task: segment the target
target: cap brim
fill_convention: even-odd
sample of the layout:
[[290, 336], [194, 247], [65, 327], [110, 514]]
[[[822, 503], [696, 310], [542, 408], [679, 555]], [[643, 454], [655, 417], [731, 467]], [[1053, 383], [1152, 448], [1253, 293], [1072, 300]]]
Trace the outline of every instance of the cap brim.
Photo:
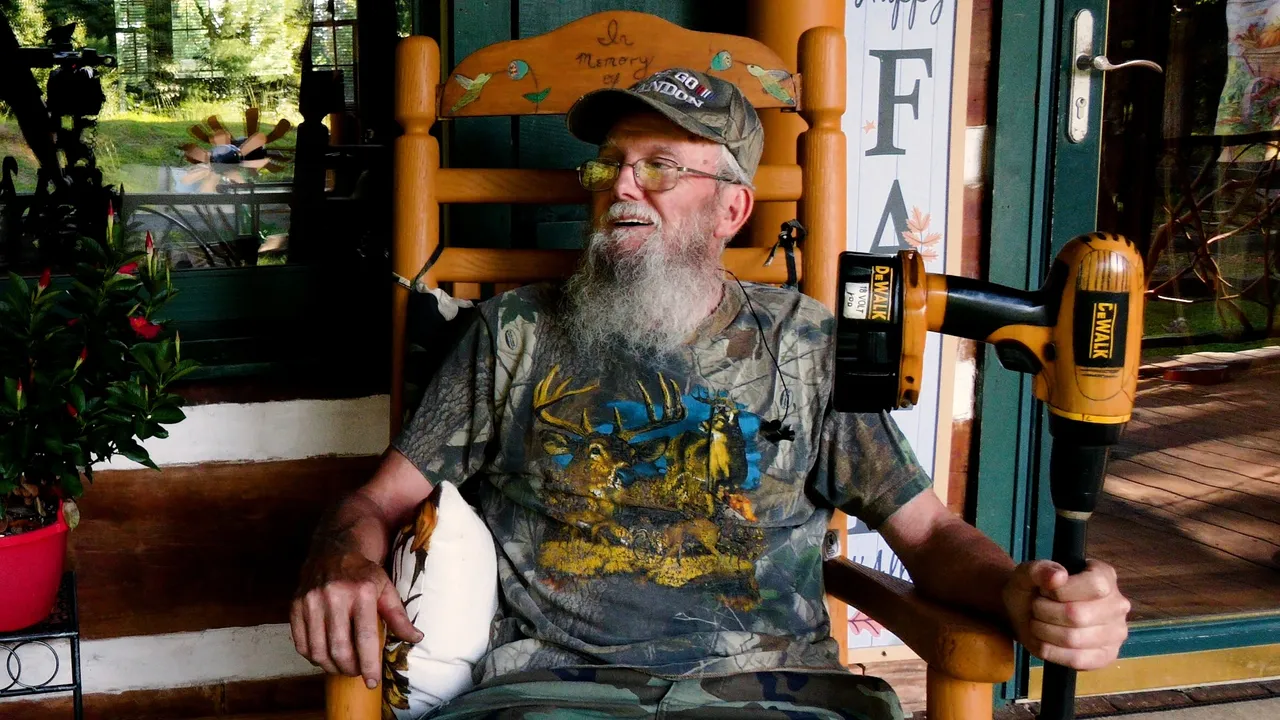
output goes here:
[[648, 110], [656, 111], [678, 126], [697, 136], [719, 143], [724, 144], [723, 135], [691, 117], [664, 103], [625, 89], [607, 88], [586, 93], [571, 107], [566, 116], [566, 126], [573, 136], [585, 142], [598, 145], [603, 143], [613, 125], [622, 117], [631, 113]]

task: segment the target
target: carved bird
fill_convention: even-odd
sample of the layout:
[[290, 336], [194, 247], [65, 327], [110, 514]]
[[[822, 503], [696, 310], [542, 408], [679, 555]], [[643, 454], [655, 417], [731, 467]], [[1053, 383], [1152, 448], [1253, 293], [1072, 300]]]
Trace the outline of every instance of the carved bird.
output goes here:
[[478, 98], [484, 86], [493, 76], [489, 73], [480, 73], [473, 80], [464, 76], [455, 74], [454, 78], [465, 90], [464, 94], [459, 98], [451, 108], [451, 112], [456, 112], [461, 108], [472, 102]]
[[781, 82], [787, 80], [791, 77], [790, 73], [782, 70], [767, 70], [757, 65], [747, 63], [746, 67], [749, 73], [757, 78], [768, 93], [774, 97], [790, 105], [796, 104], [794, 99]]

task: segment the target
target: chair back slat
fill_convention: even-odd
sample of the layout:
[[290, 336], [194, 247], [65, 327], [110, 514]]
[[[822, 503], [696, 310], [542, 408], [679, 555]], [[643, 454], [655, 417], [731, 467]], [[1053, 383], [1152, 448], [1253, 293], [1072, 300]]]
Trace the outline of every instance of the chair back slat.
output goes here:
[[[453, 247], [444, 249], [429, 275], [434, 282], [525, 284], [567, 278], [574, 270], [581, 252], [575, 250], [483, 248], [462, 248]], [[761, 247], [727, 249], [724, 254], [724, 266], [742, 281], [775, 284], [787, 282], [787, 266], [782, 252], [776, 253], [770, 262], [771, 248]], [[798, 276], [803, 265], [801, 250], [795, 251]]]
[[[576, 172], [571, 170], [442, 168], [436, 172], [437, 202], [448, 204], [514, 203], [519, 204], [586, 204], [590, 199], [589, 194], [579, 183]], [[801, 198], [801, 168], [797, 165], [770, 165], [759, 167], [754, 180], [756, 201], [795, 201]]]
[[740, 36], [692, 31], [655, 16], [632, 11], [606, 11], [582, 18], [543, 35], [493, 44], [466, 56], [443, 81], [439, 94], [439, 118], [544, 114], [564, 114], [582, 94], [604, 87], [627, 87], [660, 70], [678, 67], [693, 69], [736, 83], [756, 108], [799, 109], [801, 78], [775, 52], [756, 40]]

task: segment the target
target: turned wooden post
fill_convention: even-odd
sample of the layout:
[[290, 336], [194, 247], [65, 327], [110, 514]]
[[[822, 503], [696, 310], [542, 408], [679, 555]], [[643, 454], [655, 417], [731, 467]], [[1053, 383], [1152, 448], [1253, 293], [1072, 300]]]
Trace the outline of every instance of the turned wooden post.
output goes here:
[[[798, 63], [798, 47], [801, 36], [808, 29], [821, 26], [833, 27], [843, 32], [845, 25], [845, 0], [749, 0], [747, 7], [747, 35], [763, 43], [779, 55], [789, 70], [796, 70]], [[761, 165], [794, 165], [796, 161], [796, 144], [798, 136], [808, 127], [800, 114], [775, 108], [759, 110], [765, 138]], [[797, 217], [797, 204], [793, 202], [757, 202], [745, 240], [745, 245], [769, 247], [776, 242], [782, 223]]]
[[[439, 142], [428, 133], [437, 116], [437, 90], [440, 80], [440, 52], [436, 41], [422, 36], [413, 36], [401, 40], [397, 49], [396, 76], [396, 118], [405, 133], [395, 141], [394, 204], [392, 266], [395, 273], [411, 281], [422, 268], [439, 241], [439, 210], [435, 182], [440, 163]], [[404, 413], [403, 394], [406, 342], [406, 321], [409, 290], [397, 284], [393, 294], [393, 324], [391, 390], [391, 432], [393, 437], [399, 431]], [[424, 281], [434, 286], [434, 276], [429, 272]]]
[[797, 156], [804, 171], [798, 217], [809, 235], [803, 245], [803, 285], [805, 293], [817, 299], [834, 312], [835, 306], [836, 273], [839, 253], [848, 246], [846, 217], [847, 185], [846, 138], [840, 126], [846, 103], [845, 38], [836, 28], [820, 27], [807, 30], [800, 39], [799, 60], [803, 86], [801, 113], [809, 128], [800, 135], [797, 144]]
[[926, 685], [927, 699], [926, 698], [928, 720], [991, 720], [993, 713], [993, 685], [988, 683], [964, 681], [946, 675], [930, 665], [927, 671]]
[[[797, 215], [808, 234], [802, 245], [802, 286], [804, 291], [834, 312], [838, 255], [846, 246], [846, 222], [847, 184], [846, 140], [840, 125], [846, 102], [846, 53], [843, 32], [831, 27], [817, 27], [804, 32], [799, 43], [799, 69], [802, 75], [801, 114], [808, 127], [798, 138], [796, 156], [803, 169], [802, 192]], [[839, 646], [842, 662], [848, 658], [848, 606], [831, 597], [828, 605], [832, 634]], [[844, 513], [835, 512], [828, 527], [836, 533], [841, 551], [845, 552], [848, 519]]]

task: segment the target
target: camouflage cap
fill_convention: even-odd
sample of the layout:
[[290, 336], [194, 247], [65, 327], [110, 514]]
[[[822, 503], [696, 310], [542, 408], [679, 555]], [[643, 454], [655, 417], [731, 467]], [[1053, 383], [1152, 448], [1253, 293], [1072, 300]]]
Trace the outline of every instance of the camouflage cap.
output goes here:
[[763, 129], [756, 111], [737, 86], [728, 81], [689, 69], [673, 68], [653, 74], [627, 89], [607, 88], [584, 94], [568, 111], [566, 121], [570, 133], [579, 139], [597, 145], [602, 144], [614, 123], [628, 113], [649, 109], [656, 110], [680, 127], [700, 137], [725, 145], [749, 177], [754, 177], [763, 149]]

